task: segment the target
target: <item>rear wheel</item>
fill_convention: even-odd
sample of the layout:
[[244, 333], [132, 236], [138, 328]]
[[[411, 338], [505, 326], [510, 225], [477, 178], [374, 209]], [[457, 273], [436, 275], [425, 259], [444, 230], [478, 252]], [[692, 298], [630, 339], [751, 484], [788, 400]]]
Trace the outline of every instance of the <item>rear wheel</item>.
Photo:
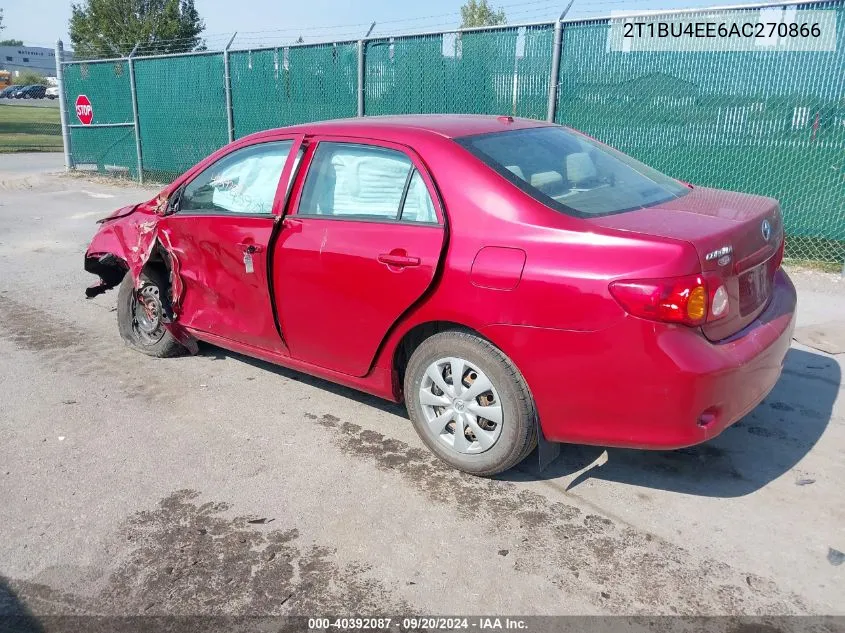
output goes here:
[[155, 357], [169, 357], [181, 354], [186, 350], [164, 326], [164, 320], [168, 310], [167, 297], [167, 284], [154, 270], [141, 273], [139, 289], [135, 288], [131, 275], [125, 275], [119, 289], [117, 310], [119, 330], [124, 341], [136, 350]]
[[436, 334], [422, 342], [412, 354], [405, 372], [404, 391], [409, 414], [416, 430], [428, 447], [441, 459], [459, 470], [479, 476], [491, 476], [509, 469], [524, 459], [537, 444], [537, 422], [533, 400], [521, 374], [506, 355], [488, 341], [467, 332], [450, 331]]

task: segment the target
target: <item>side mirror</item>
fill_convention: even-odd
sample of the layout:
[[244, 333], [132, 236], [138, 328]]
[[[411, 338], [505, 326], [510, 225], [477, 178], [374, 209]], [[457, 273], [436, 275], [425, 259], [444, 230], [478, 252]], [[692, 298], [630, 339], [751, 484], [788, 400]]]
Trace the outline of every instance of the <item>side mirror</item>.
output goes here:
[[170, 197], [162, 207], [161, 216], [167, 216], [178, 212], [181, 202], [182, 191], [180, 188], [170, 196]]

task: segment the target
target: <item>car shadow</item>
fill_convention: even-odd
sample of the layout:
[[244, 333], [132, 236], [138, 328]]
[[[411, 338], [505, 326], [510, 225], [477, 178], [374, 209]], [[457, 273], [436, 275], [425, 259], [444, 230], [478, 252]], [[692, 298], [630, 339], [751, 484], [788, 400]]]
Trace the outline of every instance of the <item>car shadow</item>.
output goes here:
[[38, 620], [20, 599], [13, 589], [7, 583], [4, 578], [0, 577], [0, 633], [43, 633], [45, 629]]
[[[758, 407], [714, 439], [700, 445], [672, 451], [655, 451], [563, 445], [560, 456], [542, 472], [538, 472], [536, 452], [520, 466], [502, 474], [501, 478], [517, 481], [540, 479], [549, 480], [567, 480], [565, 489], [570, 490], [590, 479], [596, 479], [707, 497], [738, 497], [752, 493], [789, 471], [813, 448], [828, 426], [841, 383], [841, 369], [832, 357], [791, 348], [787, 355], [782, 376], [772, 391]], [[796, 482], [812, 478], [812, 474], [796, 474]], [[606, 449], [606, 462], [602, 457]]]
[[[770, 394], [757, 408], [712, 440], [700, 445], [672, 451], [652, 451], [563, 444], [559, 456], [540, 473], [536, 451], [517, 467], [499, 475], [497, 479], [514, 481], [553, 480], [564, 481], [568, 491], [592, 478], [709, 497], [737, 497], [752, 493], [790, 470], [812, 449], [828, 425], [841, 382], [841, 371], [836, 361], [828, 356], [793, 348], [788, 351], [782, 376]], [[200, 343], [198, 354], [219, 359], [233, 359], [276, 374], [359, 402], [407, 420], [408, 416], [404, 406], [319, 378], [208, 344]], [[602, 458], [606, 449], [607, 459]]]
[[312, 386], [356, 401], [389, 413], [408, 419], [407, 413], [403, 404], [393, 403], [372, 395], [317, 377], [313, 376], [266, 361], [221, 348], [204, 342], [199, 342], [199, 355], [220, 360], [231, 359], [245, 363], [264, 371], [272, 372], [287, 379]]

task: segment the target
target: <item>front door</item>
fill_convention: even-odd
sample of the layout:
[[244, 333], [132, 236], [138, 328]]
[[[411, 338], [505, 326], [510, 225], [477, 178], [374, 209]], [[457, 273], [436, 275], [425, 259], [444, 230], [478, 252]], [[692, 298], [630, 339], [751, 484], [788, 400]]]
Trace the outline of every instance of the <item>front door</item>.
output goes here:
[[165, 217], [158, 225], [163, 245], [177, 259], [178, 273], [183, 283], [183, 292], [180, 299], [179, 322], [185, 327], [269, 350], [284, 351], [285, 347], [276, 328], [268, 284], [268, 250], [281, 203], [277, 197], [284, 198], [287, 188], [279, 185], [283, 172], [288, 178], [294, 161], [291, 156], [300, 139], [290, 137], [250, 145], [233, 150], [191, 178], [171, 199], [174, 213]]
[[297, 210], [285, 218], [275, 248], [274, 289], [282, 332], [292, 357], [353, 376], [365, 376], [386, 333], [399, 317], [421, 297], [434, 279], [444, 242], [443, 216], [434, 194], [433, 184], [418, 158], [404, 146], [325, 138], [311, 144], [306, 154], [307, 176], [299, 179], [291, 207]]

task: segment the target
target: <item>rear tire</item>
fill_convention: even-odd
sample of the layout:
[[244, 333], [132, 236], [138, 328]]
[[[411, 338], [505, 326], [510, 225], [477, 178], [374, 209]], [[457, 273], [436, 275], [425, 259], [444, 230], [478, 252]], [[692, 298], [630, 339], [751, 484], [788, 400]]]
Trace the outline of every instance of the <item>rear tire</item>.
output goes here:
[[[537, 418], [533, 399], [520, 372], [504, 353], [487, 340], [468, 332], [449, 331], [436, 334], [423, 341], [411, 355], [405, 372], [404, 393], [409, 416], [417, 432], [431, 451], [446, 463], [464, 472], [478, 476], [491, 476], [509, 469], [521, 461], [533, 450], [537, 442]], [[460, 381], [454, 381], [452, 375], [461, 371]]]
[[140, 273], [140, 286], [136, 291], [131, 274], [126, 274], [119, 288], [117, 309], [118, 325], [121, 336], [130, 347], [148, 355], [161, 358], [182, 355], [186, 350], [164, 326], [164, 316], [169, 313], [168, 286], [157, 272], [151, 270]]

